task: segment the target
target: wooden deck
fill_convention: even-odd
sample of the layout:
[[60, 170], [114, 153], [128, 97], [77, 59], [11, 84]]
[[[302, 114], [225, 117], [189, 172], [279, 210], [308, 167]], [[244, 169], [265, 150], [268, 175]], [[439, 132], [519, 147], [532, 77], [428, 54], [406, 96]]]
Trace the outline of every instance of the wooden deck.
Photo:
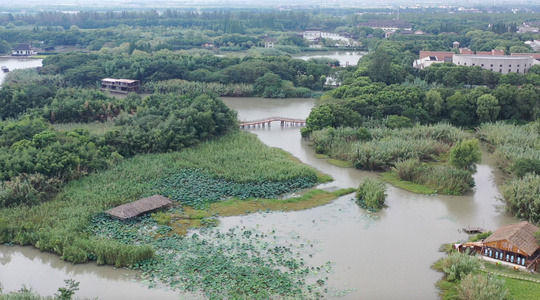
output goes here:
[[263, 119], [248, 121], [243, 121], [239, 123], [240, 128], [246, 128], [267, 127], [265, 126], [271, 127], [271, 123], [274, 122], [280, 122], [280, 126], [282, 127], [287, 126], [304, 126], [306, 122], [304, 119], [298, 119], [282, 117], [270, 117], [268, 118]]

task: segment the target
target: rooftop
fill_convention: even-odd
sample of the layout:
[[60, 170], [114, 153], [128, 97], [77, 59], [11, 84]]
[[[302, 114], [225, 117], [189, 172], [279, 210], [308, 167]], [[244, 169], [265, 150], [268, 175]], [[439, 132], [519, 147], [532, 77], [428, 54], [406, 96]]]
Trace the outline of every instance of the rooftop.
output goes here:
[[537, 241], [534, 235], [539, 229], [535, 226], [526, 221], [500, 227], [494, 233], [484, 240], [484, 244], [486, 243], [499, 241], [504, 240], [508, 241], [530, 256], [539, 248]]

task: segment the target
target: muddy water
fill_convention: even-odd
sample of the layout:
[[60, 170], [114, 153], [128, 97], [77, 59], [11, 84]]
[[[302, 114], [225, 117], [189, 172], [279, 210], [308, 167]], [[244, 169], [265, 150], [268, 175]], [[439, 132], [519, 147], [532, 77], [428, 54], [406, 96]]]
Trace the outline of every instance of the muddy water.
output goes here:
[[[370, 214], [355, 205], [350, 195], [342, 197], [328, 205], [300, 212], [260, 214], [238, 217], [223, 218], [222, 223], [225, 228], [238, 225], [247, 226], [258, 226], [262, 229], [275, 229], [285, 236], [300, 236], [315, 243], [318, 253], [307, 261], [316, 265], [330, 261], [334, 263], [334, 273], [329, 275], [329, 283], [339, 289], [355, 289], [346, 295], [344, 299], [438, 299], [434, 284], [442, 275], [430, 269], [430, 265], [443, 255], [437, 251], [441, 244], [466, 239], [467, 235], [457, 230], [469, 226], [479, 226], [493, 230], [500, 226], [513, 222], [512, 217], [504, 212], [500, 202], [496, 200], [498, 190], [495, 183], [501, 175], [492, 167], [493, 163], [488, 154], [484, 154], [483, 159], [474, 177], [476, 184], [474, 191], [464, 196], [430, 196], [416, 195], [388, 185], [388, 207], [377, 213]], [[365, 176], [376, 177], [373, 173], [338, 167], [328, 164], [326, 160], [316, 158], [312, 149], [301, 139], [298, 127], [279, 127], [277, 122], [274, 127], [251, 129], [266, 145], [285, 149], [304, 162], [334, 177], [335, 181], [321, 187], [356, 187]], [[265, 116], [278, 116], [304, 118], [310, 113], [303, 108], [313, 106], [313, 100], [225, 99], [227, 104], [238, 111], [240, 120], [259, 119]]]
[[[0, 58], [0, 66], [4, 66], [8, 67], [10, 71], [17, 69], [30, 68], [34, 68], [42, 66], [42, 59], [24, 58]], [[7, 73], [0, 71], [0, 85], [2, 84]]]
[[[235, 226], [258, 227], [262, 230], [274, 229], [285, 239], [299, 236], [315, 246], [313, 257], [307, 257], [299, 251], [310, 265], [322, 265], [329, 261], [333, 263], [333, 273], [328, 274], [328, 284], [340, 290], [352, 290], [342, 299], [437, 299], [437, 292], [433, 284], [442, 276], [429, 268], [442, 255], [437, 250], [442, 243], [467, 239], [466, 235], [457, 230], [467, 226], [481, 226], [492, 230], [504, 224], [512, 223], [513, 219], [501, 209], [500, 204], [495, 198], [499, 193], [494, 183], [499, 180], [500, 174], [492, 167], [493, 163], [485, 154], [475, 176], [476, 186], [474, 191], [463, 197], [439, 196], [419, 196], [388, 186], [388, 207], [377, 213], [371, 214], [355, 205], [350, 195], [339, 198], [331, 204], [300, 212], [253, 214], [247, 216], [223, 218], [220, 230]], [[75, 296], [105, 299], [178, 299], [178, 293], [149, 288], [134, 279], [130, 271], [92, 264], [74, 265], [61, 261], [57, 255], [41, 252], [33, 248], [0, 246], [0, 282], [6, 292], [18, 290], [24, 283], [43, 295], [53, 295], [65, 279], [72, 278], [80, 282], [80, 289]], [[312, 149], [300, 138], [299, 127], [281, 127], [276, 122], [272, 128], [250, 129], [268, 146], [283, 148], [304, 162], [332, 176], [336, 181], [320, 186], [324, 188], [337, 187], [357, 187], [364, 176], [376, 177], [376, 174], [331, 165], [325, 160], [316, 158]], [[270, 116], [306, 118], [314, 104], [312, 99], [294, 99], [224, 98], [227, 104], [238, 111], [240, 120], [259, 119]], [[196, 296], [180, 295], [180, 299], [192, 299]]]

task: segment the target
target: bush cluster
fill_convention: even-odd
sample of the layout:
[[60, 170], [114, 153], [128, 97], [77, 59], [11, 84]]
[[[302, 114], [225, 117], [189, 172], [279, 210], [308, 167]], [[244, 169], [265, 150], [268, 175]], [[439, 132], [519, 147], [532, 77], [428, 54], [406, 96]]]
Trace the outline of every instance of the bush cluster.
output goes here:
[[384, 182], [366, 177], [359, 186], [356, 193], [356, 200], [357, 204], [364, 208], [371, 210], [376, 211], [380, 209], [384, 206], [387, 195], [386, 193], [386, 186]]

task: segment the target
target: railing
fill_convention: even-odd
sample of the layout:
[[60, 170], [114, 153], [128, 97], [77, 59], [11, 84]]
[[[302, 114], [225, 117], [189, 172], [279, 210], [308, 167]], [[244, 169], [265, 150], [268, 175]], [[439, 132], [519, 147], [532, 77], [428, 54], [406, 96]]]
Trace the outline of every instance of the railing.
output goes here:
[[240, 128], [250, 128], [251, 126], [256, 127], [262, 127], [264, 128], [267, 124], [269, 128], [270, 127], [272, 122], [280, 122], [281, 126], [293, 125], [294, 126], [298, 125], [302, 126], [306, 124], [304, 119], [300, 119], [281, 117], [269, 117], [263, 119], [247, 121], [243, 121], [239, 123]]

